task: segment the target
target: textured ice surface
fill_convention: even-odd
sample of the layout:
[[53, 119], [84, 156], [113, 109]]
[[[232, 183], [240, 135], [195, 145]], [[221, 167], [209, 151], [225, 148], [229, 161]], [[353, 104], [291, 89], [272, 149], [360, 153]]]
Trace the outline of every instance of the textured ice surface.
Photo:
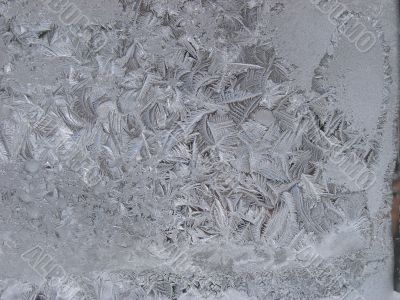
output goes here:
[[[394, 165], [398, 81], [396, 0], [321, 1], [223, 0], [79, 0], [50, 1], [0, 0], [0, 299], [102, 299], [391, 299], [392, 254], [388, 214], [390, 201], [389, 184]], [[376, 40], [367, 51], [361, 41], [368, 35]]]

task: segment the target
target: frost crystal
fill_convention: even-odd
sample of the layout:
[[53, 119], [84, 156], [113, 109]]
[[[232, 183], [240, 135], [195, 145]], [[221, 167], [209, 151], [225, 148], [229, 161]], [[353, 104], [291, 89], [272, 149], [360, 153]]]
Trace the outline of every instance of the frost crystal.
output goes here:
[[[335, 76], [343, 52], [355, 46], [340, 38], [340, 31], [309, 2], [299, 5], [288, 1], [130, 0], [100, 1], [92, 12], [85, 1], [76, 1], [76, 22], [66, 22], [65, 10], [58, 10], [43, 0], [41, 4], [18, 1], [0, 1], [0, 41], [2, 69], [0, 73], [0, 181], [1, 201], [0, 224], [0, 299], [230, 299], [320, 299], [328, 297], [341, 297], [353, 290], [364, 294], [363, 280], [377, 273], [389, 257], [384, 214], [388, 209], [382, 198], [373, 213], [369, 199], [386, 188], [382, 180], [392, 165], [394, 148], [387, 140], [393, 118], [394, 105], [388, 97], [376, 100], [376, 123], [362, 127], [343, 101], [347, 97], [340, 76]], [[315, 64], [309, 63], [315, 73], [304, 75], [291, 54], [296, 47], [290, 37], [279, 33], [279, 25], [298, 10], [305, 14], [301, 24], [307, 24], [307, 14], [316, 15], [316, 23], [329, 24], [331, 36], [320, 41], [329, 44]], [[376, 86], [389, 89], [392, 83], [392, 71], [389, 66], [390, 51], [377, 27], [372, 31], [381, 37], [371, 55], [384, 56]], [[373, 272], [370, 268], [377, 254], [385, 261]], [[298, 76], [308, 76], [312, 86], [301, 86], [305, 79]], [[103, 22], [95, 14], [101, 7], [105, 18]], [[15, 15], [19, 9], [27, 13]]]

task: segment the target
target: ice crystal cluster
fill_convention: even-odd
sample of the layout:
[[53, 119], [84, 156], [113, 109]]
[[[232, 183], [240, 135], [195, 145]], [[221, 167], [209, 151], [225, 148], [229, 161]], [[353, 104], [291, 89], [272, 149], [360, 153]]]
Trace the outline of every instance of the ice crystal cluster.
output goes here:
[[[351, 94], [342, 82], [349, 70], [340, 65], [341, 56], [353, 47], [314, 6], [311, 0], [298, 5], [294, 1], [230, 0], [149, 0], [71, 1], [79, 10], [77, 16], [90, 22], [65, 24], [62, 13], [53, 9], [49, 1], [4, 1], [0, 2], [0, 114], [0, 185], [1, 199], [0, 222], [0, 299], [102, 299], [324, 299], [365, 292], [364, 281], [385, 272], [390, 278], [390, 255], [384, 177], [393, 164], [393, 146], [390, 141], [394, 111], [390, 90], [393, 81], [390, 66], [390, 49], [379, 26], [372, 29], [378, 40], [371, 54], [354, 53], [376, 57], [376, 88], [381, 95], [368, 110], [371, 120], [360, 116], [364, 103], [351, 112], [342, 100]], [[328, 40], [321, 37], [322, 53], [308, 55], [318, 60], [313, 67], [309, 56], [297, 61], [288, 54], [305, 48], [279, 32], [276, 21], [284, 20], [282, 27], [289, 26], [291, 17], [303, 15], [300, 24], [315, 15], [318, 22], [332, 26]], [[301, 60], [306, 60], [315, 71], [305, 73]], [[359, 11], [353, 11], [350, 2], [349, 12], [362, 15]], [[377, 24], [365, 17], [362, 22]], [[371, 212], [371, 200], [376, 204]]]

